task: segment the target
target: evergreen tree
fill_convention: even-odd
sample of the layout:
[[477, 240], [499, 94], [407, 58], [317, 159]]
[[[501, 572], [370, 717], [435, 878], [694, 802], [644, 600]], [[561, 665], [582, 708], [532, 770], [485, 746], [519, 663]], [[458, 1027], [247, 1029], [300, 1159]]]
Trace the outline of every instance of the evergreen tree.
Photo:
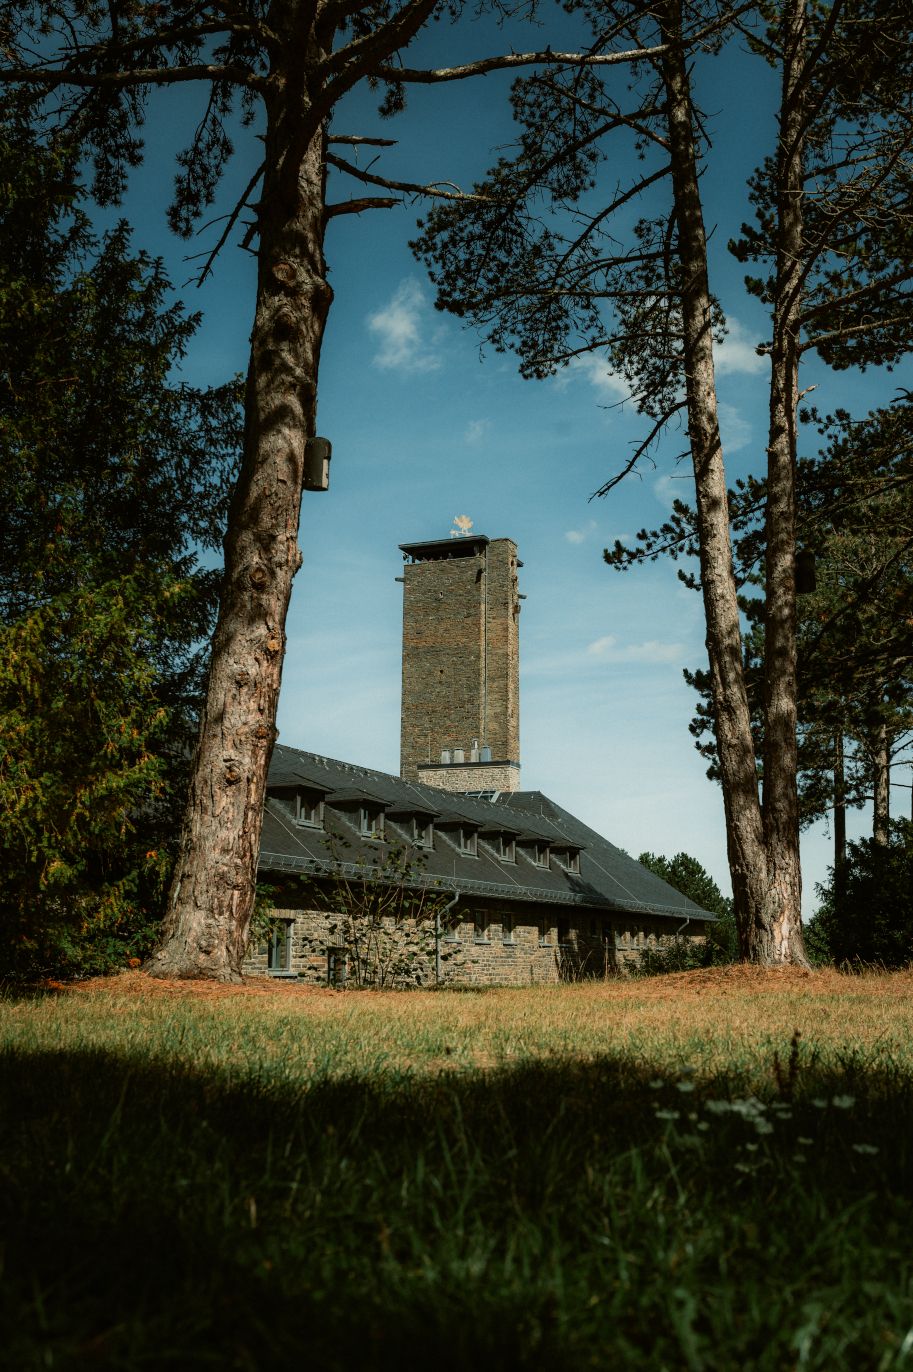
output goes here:
[[913, 961], [913, 823], [904, 819], [891, 825], [887, 842], [876, 842], [874, 838], [849, 844], [844, 870], [839, 874], [832, 870], [830, 882], [817, 889], [822, 902], [811, 923], [810, 940], [819, 956], [839, 963], [858, 961], [892, 967], [908, 967]]
[[[441, 306], [475, 321], [498, 348], [515, 348], [525, 375], [547, 376], [584, 353], [600, 352], [649, 426], [626, 466], [596, 492], [604, 495], [633, 468], [674, 418], [684, 412], [695, 483], [694, 528], [706, 622], [711, 713], [724, 800], [730, 869], [743, 957], [767, 964], [803, 962], [797, 785], [796, 442], [800, 362], [811, 349], [834, 367], [876, 362], [892, 365], [913, 346], [913, 255], [910, 251], [909, 165], [913, 136], [908, 97], [913, 53], [904, 5], [867, 0], [818, 6], [801, 0], [758, 6], [753, 16], [707, 0], [576, 0], [567, 7], [587, 16], [597, 48], [612, 24], [637, 37], [645, 54], [632, 86], [591, 71], [536, 75], [515, 85], [513, 103], [522, 130], [515, 158], [504, 157], [477, 188], [479, 201], [461, 213], [439, 206], [426, 220], [415, 250], [429, 263]], [[770, 309], [770, 417], [764, 490], [762, 732], [753, 732], [718, 414], [714, 352], [726, 324], [712, 291], [701, 190], [701, 168], [711, 153], [693, 91], [702, 65], [734, 27], [781, 76], [775, 150], [750, 182], [757, 221], [730, 244], [739, 260], [761, 264], [764, 274], [745, 283]], [[764, 750], [759, 799], [756, 749]], [[637, 205], [643, 215], [630, 229], [627, 217]], [[618, 168], [630, 165], [636, 171], [621, 181]]]
[[[687, 960], [673, 956], [668, 970], [686, 970], [690, 966], [730, 963], [738, 958], [738, 941], [731, 898], [724, 896], [718, 885], [698, 860], [685, 852], [679, 852], [670, 859], [648, 851], [638, 855], [639, 862], [702, 908], [717, 916], [717, 922], [709, 926], [705, 945], [699, 949], [686, 945]], [[655, 955], [651, 970], [660, 971], [663, 955]]]
[[[462, 0], [162, 0], [154, 4], [65, 0], [49, 9], [25, 0], [0, 0], [0, 85], [53, 94], [57, 121], [78, 130], [95, 157], [95, 194], [106, 204], [117, 200], [129, 171], [142, 160], [141, 130], [150, 91], [177, 84], [199, 83], [202, 113], [180, 158], [170, 223], [187, 238], [213, 199], [223, 169], [233, 153], [232, 126], [255, 130], [262, 158], [199, 273], [202, 281], [243, 215], [252, 214], [241, 238], [244, 248], [256, 243], [258, 271], [245, 399], [244, 438], [239, 476], [228, 510], [223, 584], [179, 850], [161, 942], [148, 966], [153, 975], [238, 979], [254, 907], [257, 858], [285, 647], [285, 625], [293, 578], [302, 560], [296, 537], [311, 438], [316, 435], [319, 358], [333, 296], [325, 253], [326, 227], [339, 216], [399, 205], [405, 193], [465, 204], [469, 199], [445, 182], [418, 184], [384, 177], [354, 161], [359, 147], [389, 147], [391, 139], [335, 129], [336, 108], [358, 87], [381, 88], [380, 117], [399, 111], [409, 85], [460, 81], [499, 69], [629, 64], [641, 55], [617, 26], [597, 52], [500, 53], [448, 68], [408, 69], [402, 53], [429, 19], [459, 14]], [[333, 200], [340, 183], [359, 195]]]
[[133, 250], [124, 223], [99, 240], [81, 208], [74, 150], [64, 144], [43, 146], [32, 135], [30, 110], [7, 103], [0, 124], [0, 673], [0, 964], [9, 972], [94, 968], [143, 950], [160, 911], [176, 835], [176, 800], [186, 773], [206, 666], [200, 646], [211, 628], [221, 574], [200, 561], [204, 550], [217, 548], [240, 434], [237, 385], [200, 393], [172, 377], [197, 322], [169, 300], [170, 287], [159, 262]]

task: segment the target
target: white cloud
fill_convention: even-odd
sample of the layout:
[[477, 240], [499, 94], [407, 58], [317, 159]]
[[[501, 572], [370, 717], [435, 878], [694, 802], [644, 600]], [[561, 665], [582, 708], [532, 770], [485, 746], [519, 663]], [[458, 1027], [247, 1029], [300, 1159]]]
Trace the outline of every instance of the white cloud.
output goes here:
[[734, 452], [744, 448], [751, 442], [753, 434], [751, 426], [742, 416], [736, 407], [725, 402], [718, 402], [718, 415], [724, 452]]
[[588, 656], [604, 661], [615, 663], [636, 663], [653, 664], [680, 661], [686, 650], [684, 644], [677, 642], [665, 642], [655, 639], [636, 644], [619, 645], [615, 635], [606, 635], [591, 642], [586, 649]]
[[755, 350], [759, 339], [751, 337], [738, 320], [733, 317], [727, 317], [727, 335], [715, 349], [714, 356], [715, 371], [717, 375], [736, 374], [760, 374], [769, 368], [769, 359], [765, 356], [759, 356]]
[[410, 373], [435, 371], [440, 367], [441, 361], [433, 346], [434, 338], [428, 339], [429, 314], [425, 293], [416, 278], [408, 278], [402, 281], [386, 306], [368, 317], [367, 328], [379, 339], [379, 348], [372, 361], [382, 369]]
[[490, 420], [482, 418], [470, 421], [468, 424], [464, 433], [464, 441], [468, 444], [476, 444], [485, 436], [490, 429], [491, 425]]
[[590, 520], [582, 529], [573, 529], [565, 531], [565, 539], [570, 543], [576, 545], [582, 544], [597, 527], [596, 521]]
[[575, 358], [569, 363], [568, 372], [579, 376], [591, 384], [604, 399], [613, 403], [630, 398], [630, 387], [623, 377], [611, 371], [603, 357], [595, 353], [588, 353]]
[[652, 483], [653, 494], [657, 500], [668, 512], [672, 511], [674, 500], [677, 498], [693, 502], [694, 496], [694, 484], [690, 465], [682, 464], [680, 471], [675, 474], [665, 474], [658, 477]]

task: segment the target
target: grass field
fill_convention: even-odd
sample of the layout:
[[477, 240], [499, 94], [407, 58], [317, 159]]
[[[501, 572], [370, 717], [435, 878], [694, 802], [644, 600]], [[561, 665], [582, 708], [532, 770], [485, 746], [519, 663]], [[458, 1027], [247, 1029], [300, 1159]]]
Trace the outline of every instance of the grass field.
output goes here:
[[647, 980], [483, 992], [354, 993], [252, 985], [236, 990], [150, 982], [140, 975], [0, 1000], [2, 1273], [0, 1362], [11, 1368], [568, 1369], [912, 1369], [913, 1352], [913, 974], [854, 977], [730, 969]]

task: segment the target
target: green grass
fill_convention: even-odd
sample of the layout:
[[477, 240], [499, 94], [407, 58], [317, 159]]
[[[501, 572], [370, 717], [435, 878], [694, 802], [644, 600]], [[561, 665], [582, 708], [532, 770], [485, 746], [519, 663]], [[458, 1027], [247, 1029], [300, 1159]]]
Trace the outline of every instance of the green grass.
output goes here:
[[[2, 1363], [12, 1368], [582, 1369], [913, 1369], [913, 1048], [908, 979], [821, 977], [770, 992], [751, 985], [576, 987], [466, 995], [285, 995], [202, 1000], [181, 996], [82, 992], [0, 1002]], [[803, 1030], [790, 1071], [792, 1028]]]

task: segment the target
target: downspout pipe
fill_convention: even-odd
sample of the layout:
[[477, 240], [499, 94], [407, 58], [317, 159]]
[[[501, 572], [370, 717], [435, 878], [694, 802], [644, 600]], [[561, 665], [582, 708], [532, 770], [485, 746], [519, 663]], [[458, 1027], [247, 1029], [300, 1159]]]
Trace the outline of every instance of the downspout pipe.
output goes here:
[[436, 984], [440, 984], [441, 976], [441, 955], [442, 915], [450, 910], [458, 903], [461, 893], [457, 892], [445, 906], [437, 908], [435, 912], [435, 978]]

